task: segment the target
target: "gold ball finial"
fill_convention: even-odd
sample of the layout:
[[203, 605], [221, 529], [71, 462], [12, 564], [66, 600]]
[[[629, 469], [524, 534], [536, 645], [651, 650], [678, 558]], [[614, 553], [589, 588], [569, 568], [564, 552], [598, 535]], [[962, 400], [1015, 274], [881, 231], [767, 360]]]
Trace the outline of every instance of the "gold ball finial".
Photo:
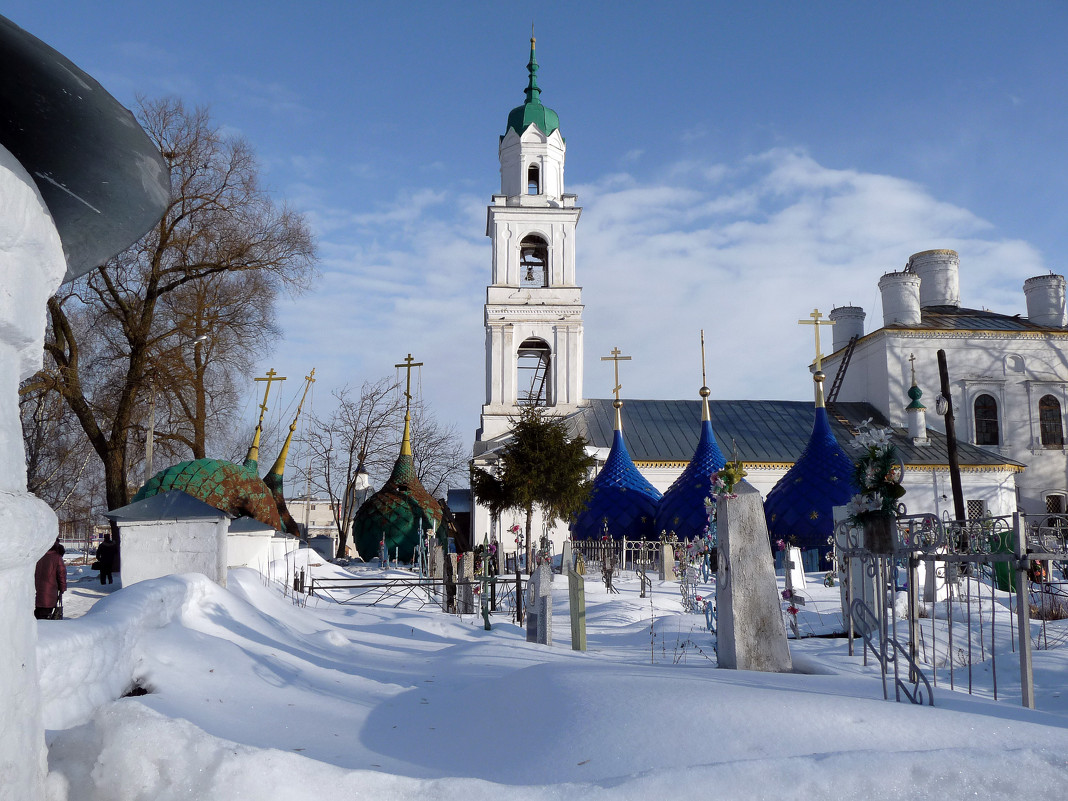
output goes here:
[[699, 391], [699, 393], [702, 398], [706, 398], [710, 396], [711, 390], [706, 386], [702, 386]]
[[817, 383], [821, 383], [825, 380], [826, 376], [822, 370], [817, 370], [814, 375], [814, 379]]
[[620, 409], [623, 405], [623, 401], [618, 399], [617, 399], [613, 401], [613, 407], [617, 409]]

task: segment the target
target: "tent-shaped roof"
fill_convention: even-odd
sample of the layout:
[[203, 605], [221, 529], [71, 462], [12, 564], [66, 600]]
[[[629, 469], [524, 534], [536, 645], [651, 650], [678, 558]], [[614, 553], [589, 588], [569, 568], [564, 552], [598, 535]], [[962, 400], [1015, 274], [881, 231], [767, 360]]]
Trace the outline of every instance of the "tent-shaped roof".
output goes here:
[[103, 516], [117, 522], [126, 522], [168, 520], [216, 520], [232, 516], [228, 513], [204, 502], [183, 491], [177, 490], [169, 490], [133, 502], [117, 509], [106, 512]]

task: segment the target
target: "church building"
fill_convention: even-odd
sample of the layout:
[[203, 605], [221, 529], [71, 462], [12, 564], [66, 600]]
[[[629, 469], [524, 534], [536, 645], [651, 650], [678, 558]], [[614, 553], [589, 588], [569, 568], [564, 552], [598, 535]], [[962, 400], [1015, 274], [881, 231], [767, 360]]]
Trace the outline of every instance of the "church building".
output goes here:
[[[584, 437], [600, 471], [610, 457], [613, 473], [638, 486], [622, 457], [633, 464], [657, 500], [696, 459], [710, 460], [709, 436], [726, 459], [742, 461], [749, 481], [765, 498], [817, 439], [829, 454], [832, 440], [847, 454], [860, 454], [850, 444], [864, 420], [891, 427], [903, 461], [909, 511], [952, 512], [946, 437], [934, 424], [927, 428], [925, 403], [939, 395], [933, 352], [949, 342], [987, 352], [967, 360], [952, 355], [965, 429], [979, 425], [977, 437], [960, 437], [959, 455], [966, 497], [991, 515], [1014, 511], [1018, 477], [1038, 451], [1061, 447], [1059, 479], [1046, 469], [1027, 498], [1044, 499], [1065, 492], [1064, 445], [1060, 427], [1068, 369], [1056, 356], [1064, 330], [1064, 281], [1060, 278], [1060, 319], [1049, 315], [1033, 321], [947, 307], [943, 297], [928, 310], [921, 301], [924, 254], [918, 254], [916, 270], [894, 284], [915, 285], [916, 300], [891, 300], [891, 317], [879, 331], [863, 335], [863, 311], [848, 306], [834, 310], [834, 351], [823, 363], [831, 387], [824, 405], [819, 378], [814, 401], [710, 400], [706, 386], [690, 400], [586, 398], [583, 391], [583, 301], [576, 261], [576, 239], [581, 211], [575, 195], [565, 192], [564, 173], [566, 146], [557, 113], [542, 104], [532, 37], [525, 102], [511, 111], [499, 142], [500, 192], [493, 195], [486, 219], [492, 258], [484, 310], [486, 394], [473, 452], [473, 466], [491, 471], [498, 452], [507, 444], [510, 422], [521, 406], [533, 404], [566, 418], [573, 433]], [[472, 502], [471, 533], [475, 542], [518, 523], [506, 513], [495, 532], [487, 510]], [[641, 526], [687, 537], [696, 533], [680, 514], [644, 519]], [[549, 535], [557, 552], [569, 534], [567, 522], [546, 528], [536, 519], [534, 532]], [[819, 520], [819, 531], [831, 531], [825, 510], [788, 509], [790, 519]], [[1033, 291], [1042, 314], [1056, 304], [1050, 280]], [[800, 506], [826, 494], [799, 491], [781, 494]], [[1030, 405], [1008, 411], [1020, 392]], [[819, 470], [805, 469], [804, 481], [821, 480]], [[1051, 399], [1057, 404], [1057, 426], [1052, 425]], [[928, 292], [940, 279], [923, 279]], [[902, 306], [913, 316], [896, 318]], [[1009, 391], [1010, 375], [1020, 387]], [[910, 381], [914, 363], [918, 382]]]

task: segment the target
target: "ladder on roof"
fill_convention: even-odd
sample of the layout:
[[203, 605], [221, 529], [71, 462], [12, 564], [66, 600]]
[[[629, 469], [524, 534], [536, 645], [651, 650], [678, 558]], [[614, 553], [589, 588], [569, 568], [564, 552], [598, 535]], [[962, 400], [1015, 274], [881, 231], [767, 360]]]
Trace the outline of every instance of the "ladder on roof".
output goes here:
[[857, 342], [859, 337], [855, 335], [850, 338], [848, 343], [840, 365], [825, 401], [828, 406], [836, 401]]

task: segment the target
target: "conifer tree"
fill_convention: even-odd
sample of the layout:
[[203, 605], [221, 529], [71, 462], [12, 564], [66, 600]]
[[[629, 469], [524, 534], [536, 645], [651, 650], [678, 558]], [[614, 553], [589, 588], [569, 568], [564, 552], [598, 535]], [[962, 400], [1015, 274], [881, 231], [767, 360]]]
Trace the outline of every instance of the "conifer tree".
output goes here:
[[550, 416], [541, 407], [529, 406], [523, 408], [514, 422], [510, 440], [503, 450], [496, 476], [478, 467], [472, 470], [471, 486], [474, 497], [486, 506], [495, 519], [504, 511], [512, 508], [525, 514], [525, 546], [528, 574], [532, 569], [531, 529], [534, 508], [538, 507], [548, 522], [573, 519], [585, 506], [592, 484], [588, 477], [588, 471], [596, 461], [585, 453], [586, 440], [581, 437], [569, 438], [567, 427], [562, 419]]

